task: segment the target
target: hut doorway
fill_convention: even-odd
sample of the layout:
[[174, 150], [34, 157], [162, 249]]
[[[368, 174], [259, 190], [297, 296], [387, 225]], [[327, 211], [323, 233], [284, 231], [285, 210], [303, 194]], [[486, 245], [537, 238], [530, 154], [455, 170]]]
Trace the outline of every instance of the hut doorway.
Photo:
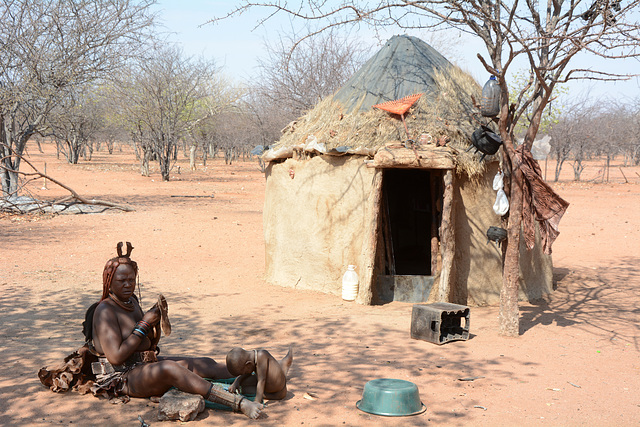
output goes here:
[[414, 302], [423, 302], [427, 300], [434, 278], [438, 271], [439, 238], [438, 231], [441, 222], [442, 176], [440, 170], [426, 169], [390, 169], [383, 170], [382, 200], [381, 207], [381, 255], [378, 282], [378, 295], [381, 302], [397, 301]]

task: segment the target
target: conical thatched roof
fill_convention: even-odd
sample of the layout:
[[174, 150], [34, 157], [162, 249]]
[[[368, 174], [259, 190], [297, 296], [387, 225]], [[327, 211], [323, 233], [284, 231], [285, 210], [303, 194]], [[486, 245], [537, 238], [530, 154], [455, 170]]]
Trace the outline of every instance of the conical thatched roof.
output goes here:
[[426, 43], [415, 37], [403, 36], [394, 36], [333, 96], [323, 100], [313, 109], [284, 130], [282, 138], [276, 145], [275, 151], [293, 147], [304, 147], [311, 139], [325, 145], [327, 150], [339, 147], [362, 148], [374, 150], [391, 143], [404, 141], [408, 139], [400, 117], [371, 107], [376, 104], [418, 93], [424, 94], [405, 116], [411, 139], [417, 140], [421, 134], [429, 134], [433, 142], [439, 142], [458, 149], [458, 161], [467, 174], [472, 175], [479, 171], [480, 164], [464, 151], [469, 147], [471, 135], [476, 128], [486, 121], [472, 103], [472, 95], [479, 101], [481, 89], [474, 79], [452, 64]]
[[345, 84], [332, 98], [341, 103], [345, 113], [369, 111], [373, 105], [418, 93], [424, 93], [425, 97], [431, 98], [439, 92], [438, 84], [439, 74], [447, 74], [454, 67], [447, 59], [426, 43], [416, 37], [402, 36], [394, 36], [368, 61]]

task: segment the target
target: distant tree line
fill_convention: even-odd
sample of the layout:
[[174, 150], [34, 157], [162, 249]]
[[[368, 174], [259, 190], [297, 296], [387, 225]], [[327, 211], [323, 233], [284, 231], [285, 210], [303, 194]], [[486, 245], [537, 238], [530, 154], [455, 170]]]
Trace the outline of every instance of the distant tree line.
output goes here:
[[198, 157], [205, 167], [209, 158], [222, 154], [227, 164], [249, 156], [254, 146], [270, 146], [279, 139], [281, 129], [314, 106], [316, 102], [338, 89], [364, 61], [364, 49], [352, 41], [346, 41], [330, 33], [294, 46], [294, 39], [282, 38], [265, 48], [266, 55], [260, 63], [258, 77], [250, 84], [241, 84], [226, 78], [213, 61], [188, 56], [179, 48], [162, 40], [156, 31], [155, 17], [151, 10], [154, 0], [111, 0], [96, 2], [14, 0], [0, 1], [0, 177], [3, 197], [15, 196], [20, 190], [20, 163], [28, 142], [34, 137], [39, 147], [42, 140], [55, 141], [58, 156], [64, 156], [69, 163], [76, 164], [82, 159], [90, 161], [95, 150], [106, 149], [110, 154], [119, 143], [133, 145], [142, 175], [149, 176], [150, 162], [156, 162], [163, 180], [168, 180], [179, 155], [188, 157], [193, 169]]
[[[189, 157], [192, 169], [198, 158], [205, 167], [209, 158], [222, 155], [227, 163], [249, 156], [255, 146], [267, 147], [279, 139], [281, 129], [313, 107], [322, 98], [335, 92], [364, 62], [371, 51], [356, 40], [328, 31], [311, 38], [281, 37], [265, 46], [265, 55], [260, 61], [256, 78], [248, 85], [227, 79], [213, 61], [188, 56], [180, 49], [160, 39], [156, 32], [155, 16], [151, 12], [152, 0], [114, 0], [78, 3], [71, 0], [56, 0], [44, 3], [31, 0], [0, 1], [0, 176], [3, 197], [18, 193], [20, 160], [28, 141], [33, 138], [53, 140], [60, 154], [73, 164], [91, 160], [94, 150], [106, 149], [111, 154], [117, 144], [131, 144], [139, 161], [142, 175], [149, 175], [151, 162], [156, 162], [163, 180], [168, 180], [179, 156]], [[603, 155], [608, 165], [615, 156], [624, 156], [625, 165], [640, 163], [639, 116], [640, 101], [634, 107], [605, 103], [590, 103], [582, 100], [566, 108], [554, 110], [547, 127], [544, 117], [542, 130], [551, 136], [552, 155], [558, 160], [555, 175], [557, 181], [564, 164], [571, 162], [576, 180], [580, 179], [585, 159]]]
[[551, 126], [549, 132], [551, 148], [551, 156], [557, 160], [553, 181], [558, 181], [563, 167], [568, 162], [573, 169], [575, 180], [579, 181], [586, 165], [585, 161], [596, 158], [603, 159], [603, 171], [600, 177], [603, 181], [608, 181], [611, 161], [617, 157], [621, 157], [625, 166], [636, 166], [640, 164], [640, 100], [625, 104], [610, 101], [581, 99], [577, 99], [564, 108], [556, 123]]

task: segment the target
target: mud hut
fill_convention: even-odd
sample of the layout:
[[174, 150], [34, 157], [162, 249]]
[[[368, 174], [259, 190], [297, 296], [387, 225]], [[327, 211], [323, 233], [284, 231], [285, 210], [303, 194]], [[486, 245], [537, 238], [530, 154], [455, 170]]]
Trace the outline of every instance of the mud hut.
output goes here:
[[[487, 121], [473, 105], [472, 96], [478, 99], [481, 89], [475, 81], [423, 41], [413, 37], [395, 36], [374, 56], [334, 95], [323, 100], [311, 111], [286, 127], [280, 140], [262, 155], [267, 164], [264, 227], [266, 250], [266, 281], [277, 285], [340, 294], [342, 276], [350, 263], [356, 266], [360, 281], [357, 303], [372, 304], [393, 301], [418, 302], [444, 301], [472, 305], [494, 304], [498, 302], [502, 281], [502, 259], [500, 246], [487, 240], [486, 232], [490, 226], [500, 226], [500, 218], [492, 209], [497, 194], [492, 187], [493, 178], [499, 169], [498, 155], [482, 159], [470, 148], [472, 132]], [[538, 245], [531, 251], [521, 248], [521, 298], [535, 299], [550, 291], [552, 286], [551, 256], [544, 255]], [[372, 106], [415, 94], [423, 94], [402, 117]]]

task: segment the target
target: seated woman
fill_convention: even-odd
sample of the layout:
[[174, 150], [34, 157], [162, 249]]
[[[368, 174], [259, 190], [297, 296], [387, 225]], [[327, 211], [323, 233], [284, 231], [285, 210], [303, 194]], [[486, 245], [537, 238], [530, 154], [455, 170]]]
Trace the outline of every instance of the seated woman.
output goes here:
[[[260, 415], [263, 405], [246, 399], [242, 396], [230, 393], [212, 384], [203, 378], [219, 379], [232, 377], [225, 365], [207, 357], [196, 358], [182, 357], [156, 357], [155, 349], [160, 337], [161, 311], [157, 304], [144, 314], [134, 293], [138, 270], [137, 264], [130, 258], [131, 244], [127, 241], [127, 253], [122, 256], [122, 243], [118, 243], [118, 256], [108, 261], [103, 272], [103, 293], [92, 317], [92, 326], [85, 325], [90, 352], [99, 357], [98, 361], [91, 364], [96, 378], [91, 390], [95, 395], [104, 394], [112, 396], [147, 397], [160, 396], [172, 387], [188, 393], [199, 394], [207, 400], [226, 405], [254, 419]], [[40, 378], [44, 384], [43, 375], [41, 370]]]

